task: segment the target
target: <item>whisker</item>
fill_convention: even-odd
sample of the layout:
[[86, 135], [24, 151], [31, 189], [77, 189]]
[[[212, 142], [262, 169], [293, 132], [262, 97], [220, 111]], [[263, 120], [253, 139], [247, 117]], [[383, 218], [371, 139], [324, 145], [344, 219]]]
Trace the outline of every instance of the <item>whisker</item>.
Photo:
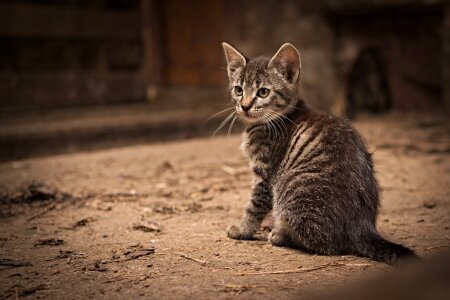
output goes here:
[[273, 127], [272, 123], [271, 123], [269, 118], [266, 116], [264, 116], [269, 129], [269, 139], [271, 139], [273, 134], [273, 138], [276, 138], [277, 137], [277, 133], [275, 127]]
[[290, 122], [295, 125], [295, 122], [294, 122], [289, 118], [286, 116], [282, 114], [269, 109], [268, 110], [271, 114], [271, 116], [275, 116], [275, 118], [274, 122], [278, 123], [281, 127], [282, 129], [282, 133], [283, 137], [286, 137], [287, 133], [286, 129], [287, 127], [287, 125], [285, 121], [286, 120]]
[[281, 123], [279, 124], [282, 125], [283, 129], [286, 129], [287, 127], [287, 125], [284, 118], [283, 119], [283, 115], [279, 115], [282, 117], [277, 120]]
[[236, 114], [235, 113], [233, 120], [232, 120], [228, 129], [228, 133], [227, 136], [229, 137], [231, 133], [232, 129], [237, 118]]
[[[278, 132], [278, 130], [279, 130], [282, 137], [284, 137], [283, 130], [280, 126], [280, 125], [277, 120], [279, 119], [275, 118], [270, 121], [274, 124], [275, 129], [276, 127]], [[273, 114], [272, 115], [273, 117]], [[276, 118], [276, 115], [275, 116]], [[278, 139], [278, 136], [277, 137]]]
[[283, 135], [283, 139], [287, 137], [286, 124], [287, 123], [284, 123], [283, 119], [280, 118], [279, 120], [278, 118], [276, 122], [279, 122], [279, 126], [281, 127], [282, 135]]
[[279, 130], [282, 137], [283, 138], [285, 138], [287, 133], [286, 132], [286, 123], [280, 118], [278, 117], [282, 116], [281, 114], [271, 110], [268, 110], [270, 118], [271, 117], [275, 117], [269, 122], [272, 122], [277, 129], [278, 130]]
[[294, 125], [296, 125], [296, 123], [288, 117], [284, 115], [281, 115], [282, 119], [288, 120], [290, 122]]
[[229, 120], [231, 120], [231, 119], [236, 113], [237, 112], [233, 112], [229, 114], [222, 122], [219, 126], [214, 132], [212, 136], [212, 138], [214, 138], [217, 132], [224, 127]]
[[269, 132], [269, 139], [271, 139], [272, 133], [272, 128], [270, 122], [270, 121], [267, 117], [266, 115], [261, 115], [260, 118], [261, 118], [263, 123], [264, 123], [264, 126], [266, 126]]
[[213, 106], [218, 107], [224, 107], [230, 105], [229, 101], [227, 101], [227, 103], [216, 104]]
[[231, 110], [229, 109], [234, 109], [234, 107], [230, 107], [228, 108], [227, 108], [218, 112], [211, 116], [207, 119], [206, 120], [205, 122], [208, 121], [216, 116], [221, 114], [225, 112]]
[[300, 108], [292, 105], [286, 104], [284, 104], [288, 107], [289, 107], [299, 110], [303, 110], [303, 108]]
[[273, 138], [278, 139], [278, 129], [279, 129], [277, 125], [278, 124], [273, 123], [271, 119], [269, 118], [271, 115], [269, 111], [269, 116], [266, 116], [267, 121], [268, 119], [268, 124], [274, 129], [275, 137]]

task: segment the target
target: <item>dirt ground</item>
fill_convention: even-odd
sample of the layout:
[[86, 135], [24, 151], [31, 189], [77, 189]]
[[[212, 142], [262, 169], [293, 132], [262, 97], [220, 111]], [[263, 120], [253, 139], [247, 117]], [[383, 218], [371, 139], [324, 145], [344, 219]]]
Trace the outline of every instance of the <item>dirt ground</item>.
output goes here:
[[[226, 238], [225, 228], [238, 221], [250, 192], [250, 173], [239, 150], [240, 136], [234, 135], [137, 146], [93, 152], [54, 156], [0, 164], [1, 211], [0, 218], [0, 298], [57, 298], [72, 299], [99, 298], [202, 299], [259, 299], [264, 298], [280, 299], [301, 298], [312, 292], [322, 292], [357, 281], [393, 272], [392, 268], [384, 264], [352, 256], [316, 256], [290, 249], [273, 247], [265, 240], [272, 222], [266, 220], [255, 241], [237, 241]], [[448, 248], [450, 243], [450, 123], [445, 117], [392, 114], [381, 117], [364, 117], [354, 123], [374, 153], [375, 165], [382, 192], [382, 205], [377, 226], [386, 238], [409, 246], [425, 259]]]

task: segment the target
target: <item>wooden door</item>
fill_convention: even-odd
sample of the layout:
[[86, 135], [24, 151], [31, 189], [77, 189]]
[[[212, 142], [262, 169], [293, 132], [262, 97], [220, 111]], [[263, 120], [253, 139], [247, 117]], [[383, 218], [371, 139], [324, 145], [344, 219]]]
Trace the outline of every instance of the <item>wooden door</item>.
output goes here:
[[222, 40], [222, 23], [223, 5], [222, 1], [194, 0], [185, 1], [173, 0], [168, 0], [163, 2], [163, 22], [165, 53], [165, 66], [163, 70], [165, 84], [172, 86], [193, 87], [206, 86], [214, 86], [223, 85], [225, 77], [224, 62], [221, 44]]

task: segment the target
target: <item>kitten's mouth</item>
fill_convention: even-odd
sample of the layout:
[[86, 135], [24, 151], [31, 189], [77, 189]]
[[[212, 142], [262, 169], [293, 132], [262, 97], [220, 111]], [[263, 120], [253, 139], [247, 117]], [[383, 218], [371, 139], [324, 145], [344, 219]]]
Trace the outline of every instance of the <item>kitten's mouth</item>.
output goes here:
[[248, 111], [247, 112], [241, 111], [242, 112], [238, 112], [238, 116], [239, 116], [241, 120], [248, 122], [254, 122], [259, 121], [261, 113], [256, 112], [252, 112]]

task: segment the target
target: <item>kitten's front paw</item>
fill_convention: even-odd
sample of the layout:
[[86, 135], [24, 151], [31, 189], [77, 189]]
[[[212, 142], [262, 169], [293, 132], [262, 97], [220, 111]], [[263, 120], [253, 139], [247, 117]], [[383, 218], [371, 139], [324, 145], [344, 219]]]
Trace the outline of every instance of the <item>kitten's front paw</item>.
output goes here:
[[229, 226], [227, 230], [228, 237], [233, 238], [231, 239], [246, 240], [252, 239], [252, 233], [244, 230], [242, 228], [232, 225], [234, 226]]

